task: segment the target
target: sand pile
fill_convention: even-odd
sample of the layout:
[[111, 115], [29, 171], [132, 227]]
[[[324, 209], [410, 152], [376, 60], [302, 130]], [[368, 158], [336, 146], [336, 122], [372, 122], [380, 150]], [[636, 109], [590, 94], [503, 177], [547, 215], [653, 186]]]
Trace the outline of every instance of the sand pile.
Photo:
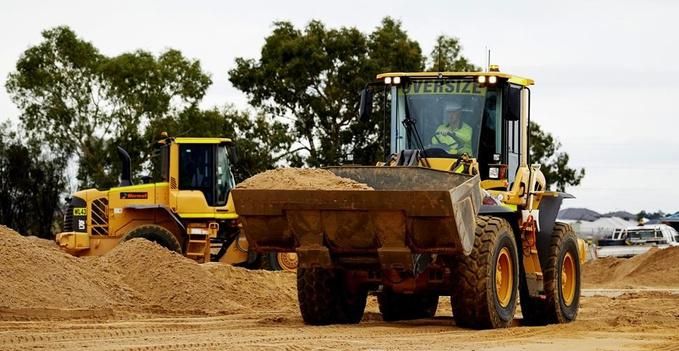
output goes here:
[[21, 235], [9, 227], [8, 227], [0, 224], [0, 235]]
[[40, 239], [30, 239], [25, 237], [13, 235], [0, 235], [0, 297], [0, 308], [52, 308], [56, 309], [79, 308], [103, 308], [113, 304], [125, 304], [135, 300], [128, 290], [111, 284], [109, 275], [92, 269], [86, 265], [82, 264], [81, 260], [60, 251], [57, 247], [46, 244], [36, 244]]
[[248, 308], [254, 311], [298, 311], [296, 283], [296, 274], [292, 272], [276, 272], [260, 270], [256, 271], [217, 263], [207, 263], [199, 266], [212, 275], [212, 278], [224, 284], [223, 298], [227, 300], [238, 301]]
[[365, 184], [357, 182], [351, 179], [340, 177], [327, 170], [321, 169], [281, 168], [264, 172], [247, 179], [239, 184], [236, 188], [249, 189], [276, 189], [299, 190], [374, 190], [373, 188]]
[[128, 287], [142, 299], [141, 303], [149, 305], [159, 310], [188, 311], [238, 312], [247, 308], [237, 302], [221, 298], [226, 288], [224, 282], [220, 282], [194, 262], [149, 241], [142, 239], [135, 239], [118, 246], [106, 255], [92, 261], [92, 269], [110, 275], [115, 279], [118, 286]]
[[279, 272], [259, 272], [218, 264], [200, 264], [143, 239], [136, 239], [123, 243], [103, 257], [76, 258], [62, 252], [55, 246], [45, 243], [37, 244], [35, 239], [14, 235], [0, 235], [0, 263], [3, 268], [0, 272], [0, 309], [4, 311], [31, 310], [46, 310], [54, 311], [79, 310], [105, 311], [112, 315], [119, 312], [150, 313], [198, 313], [221, 314], [246, 313], [296, 308], [295, 274]]
[[665, 249], [654, 248], [643, 254], [628, 259], [608, 257], [587, 262], [583, 268], [582, 276], [585, 288], [591, 287], [624, 288], [655, 287], [660, 288], [679, 287], [679, 246]]
[[[278, 299], [279, 295], [295, 291], [294, 275], [275, 272], [257, 272], [216, 263], [212, 263], [201, 265], [178, 254], [167, 250], [154, 243], [141, 239], [134, 239], [119, 246], [106, 255], [97, 259], [94, 264], [96, 270], [114, 273], [122, 286], [128, 286], [143, 297], [145, 303], [152, 305], [162, 310], [246, 313], [256, 310], [260, 307], [271, 308], [276, 306], [265, 302]], [[288, 299], [285, 303], [297, 301]]]

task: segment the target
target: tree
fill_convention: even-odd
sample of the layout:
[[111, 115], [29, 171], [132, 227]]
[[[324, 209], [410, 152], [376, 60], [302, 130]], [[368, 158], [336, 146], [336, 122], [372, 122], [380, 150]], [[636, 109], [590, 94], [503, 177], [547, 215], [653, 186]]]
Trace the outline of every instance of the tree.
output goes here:
[[75, 155], [79, 161], [78, 178], [82, 186], [108, 187], [115, 185], [118, 175], [119, 163], [115, 161], [115, 145], [121, 145], [130, 151], [135, 171], [139, 171], [146, 144], [142, 138], [138, 127], [170, 113], [176, 113], [196, 105], [203, 96], [211, 80], [202, 70], [198, 61], [185, 59], [177, 50], [168, 50], [157, 57], [141, 50], [112, 57], [103, 56], [92, 44], [81, 39], [68, 27], [56, 27], [42, 33], [43, 39], [41, 43], [26, 50], [17, 62], [16, 71], [11, 73], [6, 84], [7, 90], [21, 112], [20, 118], [25, 129], [32, 138], [45, 141], [59, 157], [68, 159]]
[[479, 71], [482, 69], [472, 64], [466, 57], [461, 55], [462, 47], [459, 43], [459, 38], [441, 35], [436, 38], [436, 43], [430, 54], [427, 71], [444, 72], [448, 71], [452, 72], [465, 71]]
[[229, 72], [230, 80], [234, 86], [246, 93], [251, 104], [276, 118], [287, 120], [295, 139], [288, 160], [297, 166], [303, 161], [310, 166], [332, 165], [344, 162], [350, 154], [362, 162], [382, 159], [384, 154], [379, 141], [384, 132], [382, 116], [374, 116], [370, 121], [362, 122], [357, 120], [359, 91], [383, 69], [410, 70], [421, 68], [422, 59], [419, 45], [408, 38], [398, 22], [386, 17], [381, 24], [369, 37], [354, 28], [326, 29], [322, 22], [311, 21], [302, 32], [288, 22], [277, 22], [271, 35], [267, 37], [259, 60], [236, 58], [236, 67]]
[[565, 191], [565, 186], [578, 186], [585, 175], [585, 169], [573, 169], [568, 166], [569, 156], [567, 153], [558, 151], [563, 145], [549, 133], [543, 131], [539, 125], [535, 122], [531, 121], [529, 125], [529, 134], [531, 163], [537, 163], [541, 164], [541, 169], [546, 179], [547, 186], [555, 185], [558, 191]]
[[[419, 43], [412, 39], [408, 35], [402, 28], [401, 22], [387, 16], [376, 29], [369, 35], [368, 46], [368, 57], [371, 68], [370, 76], [366, 78], [366, 82], [374, 81], [376, 74], [387, 72], [414, 72], [422, 70], [424, 61]], [[383, 97], [378, 90], [375, 99], [374, 112], [368, 121], [358, 121], [352, 124], [350, 128], [354, 137], [352, 149], [355, 163], [362, 164], [374, 164], [379, 161], [384, 161], [389, 151], [388, 146], [382, 142], [390, 137], [391, 123], [390, 117], [384, 115]], [[357, 113], [358, 106], [353, 110]]]
[[44, 238], [51, 238], [53, 226], [56, 216], [59, 212], [60, 198], [61, 193], [65, 190], [66, 182], [63, 175], [66, 163], [63, 159], [56, 158], [41, 150], [41, 144], [35, 141], [30, 141], [25, 144], [21, 143], [16, 132], [8, 132], [10, 126], [6, 123], [0, 125], [0, 224], [6, 225], [13, 228], [23, 234], [30, 234]]

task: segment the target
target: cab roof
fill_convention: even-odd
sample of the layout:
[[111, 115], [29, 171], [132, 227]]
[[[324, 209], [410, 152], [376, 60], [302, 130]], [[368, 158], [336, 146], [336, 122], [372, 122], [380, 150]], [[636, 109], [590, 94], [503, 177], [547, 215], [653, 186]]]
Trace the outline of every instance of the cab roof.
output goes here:
[[232, 143], [232, 140], [229, 138], [205, 137], [175, 137], [174, 142], [178, 144], [213, 144]]
[[383, 79], [387, 77], [401, 77], [424, 78], [454, 77], [467, 77], [490, 76], [494, 76], [507, 79], [509, 82], [523, 86], [527, 86], [534, 85], [534, 80], [529, 78], [522, 77], [502, 72], [489, 71], [491, 72], [393, 72], [378, 74], [376, 79]]

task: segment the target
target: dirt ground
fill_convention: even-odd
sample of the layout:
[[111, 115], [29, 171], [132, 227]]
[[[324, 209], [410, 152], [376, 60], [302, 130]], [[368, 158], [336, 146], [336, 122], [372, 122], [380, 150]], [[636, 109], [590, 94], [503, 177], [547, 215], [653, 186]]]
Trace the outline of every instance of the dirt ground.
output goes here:
[[[638, 268], [628, 267], [632, 261], [603, 262], [614, 267], [616, 279], [628, 279], [621, 290], [607, 280], [601, 283], [584, 273], [586, 280], [578, 320], [570, 324], [541, 327], [523, 327], [519, 313], [513, 327], [507, 329], [476, 331], [456, 327], [452, 315], [449, 298], [442, 298], [436, 318], [394, 323], [382, 322], [375, 300], [371, 296], [363, 322], [357, 325], [316, 327], [304, 326], [297, 308], [294, 273], [252, 271], [216, 264], [201, 265], [142, 240], [127, 242], [102, 258], [75, 258], [62, 253], [50, 242], [14, 235], [0, 227], [0, 350], [71, 350], [78, 349], [101, 350], [279, 350], [409, 350], [413, 349], [446, 350], [679, 350], [679, 287], [657, 277], [639, 284]], [[584, 270], [608, 272], [599, 262], [586, 264]], [[653, 263], [654, 257], [645, 257], [643, 268]], [[661, 257], [664, 262], [669, 260], [670, 250]]]
[[88, 317], [50, 320], [48, 315], [30, 320], [12, 320], [11, 315], [4, 315], [5, 320], [0, 322], [0, 349], [7, 350], [50, 349], [55, 350], [88, 349], [93, 350], [220, 350], [227, 349], [250, 350], [334, 350], [341, 349], [364, 350], [410, 350], [414, 349], [445, 350], [679, 350], [679, 295], [659, 292], [627, 293], [615, 298], [596, 296], [583, 298], [581, 311], [577, 321], [567, 325], [555, 325], [544, 327], [522, 327], [518, 318], [515, 327], [498, 330], [475, 331], [455, 327], [447, 300], [441, 302], [439, 314], [433, 319], [394, 323], [382, 322], [374, 303], [370, 305], [362, 323], [358, 325], [317, 327], [304, 326], [297, 312], [272, 310], [253, 313], [213, 315], [130, 314], [106, 318]]

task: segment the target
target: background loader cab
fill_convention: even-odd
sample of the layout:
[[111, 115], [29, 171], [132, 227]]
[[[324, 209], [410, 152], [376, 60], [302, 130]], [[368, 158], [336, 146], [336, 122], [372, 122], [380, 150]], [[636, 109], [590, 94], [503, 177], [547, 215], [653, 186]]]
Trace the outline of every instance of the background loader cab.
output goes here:
[[[101, 255], [109, 251], [120, 242], [134, 238], [145, 238], [200, 262], [215, 260], [234, 264], [248, 262], [247, 240], [240, 233], [236, 214], [230, 196], [231, 190], [235, 185], [230, 163], [235, 160], [235, 148], [231, 140], [224, 138], [170, 138], [164, 133], [164, 138], [157, 143], [153, 161], [153, 177], [145, 177], [143, 184], [132, 185], [130, 171], [130, 159], [125, 150], [118, 148], [123, 164], [120, 186], [106, 190], [89, 189], [76, 192], [71, 199], [65, 215], [64, 232], [57, 234], [56, 241], [62, 248], [75, 255]], [[219, 247], [211, 251], [211, 246]], [[157, 182], [149, 182], [153, 178]]]

